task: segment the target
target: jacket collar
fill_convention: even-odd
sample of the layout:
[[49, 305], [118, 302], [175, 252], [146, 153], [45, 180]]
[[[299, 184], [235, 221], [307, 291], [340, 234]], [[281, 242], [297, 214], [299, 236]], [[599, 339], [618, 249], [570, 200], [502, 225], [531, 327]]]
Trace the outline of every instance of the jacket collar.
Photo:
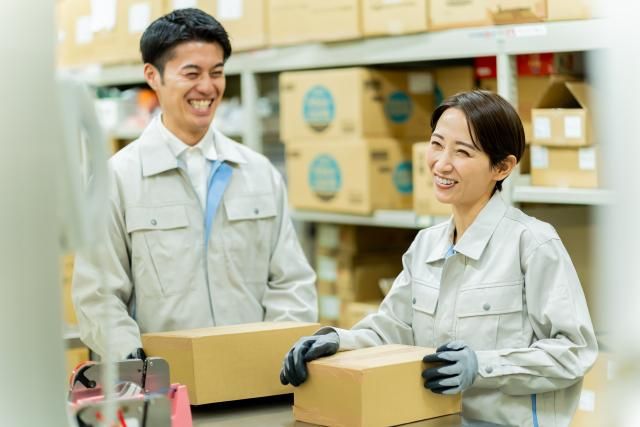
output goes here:
[[[171, 149], [168, 141], [166, 133], [162, 132], [158, 123], [159, 118], [155, 118], [147, 127], [143, 132], [139, 139], [142, 169], [142, 174], [146, 177], [155, 175], [170, 170], [179, 168], [178, 160], [175, 154]], [[219, 161], [227, 161], [239, 164], [246, 163], [247, 159], [239, 149], [237, 143], [220, 133], [217, 129], [213, 128], [213, 136], [215, 146]]]
[[[507, 212], [507, 206], [500, 194], [500, 192], [496, 192], [482, 209], [474, 221], [454, 247], [454, 251], [462, 254], [471, 259], [477, 260], [481, 257], [483, 252], [501, 220]], [[429, 263], [440, 260], [445, 259], [447, 252], [453, 241], [453, 234], [455, 227], [453, 217], [451, 217], [447, 226], [446, 232], [440, 239], [434, 250], [429, 256], [426, 262]]]

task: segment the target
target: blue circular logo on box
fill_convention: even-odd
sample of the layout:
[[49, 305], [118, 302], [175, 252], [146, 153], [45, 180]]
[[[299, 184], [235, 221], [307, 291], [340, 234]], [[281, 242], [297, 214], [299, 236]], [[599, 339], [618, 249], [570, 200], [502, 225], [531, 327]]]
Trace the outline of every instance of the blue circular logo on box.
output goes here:
[[311, 163], [308, 178], [310, 187], [315, 194], [321, 199], [325, 201], [331, 200], [341, 188], [342, 182], [340, 167], [337, 162], [332, 156], [325, 154], [320, 154]]
[[412, 102], [410, 97], [403, 91], [396, 91], [389, 94], [385, 103], [385, 113], [390, 120], [395, 123], [404, 123], [408, 121], [412, 113]]
[[320, 132], [326, 129], [335, 118], [335, 103], [330, 91], [325, 87], [321, 85], [316, 85], [307, 91], [303, 99], [303, 117], [305, 122], [313, 129]]
[[412, 172], [412, 165], [411, 161], [405, 161], [398, 164], [394, 171], [393, 176], [393, 181], [396, 188], [399, 192], [403, 194], [407, 194], [412, 193], [413, 189]]

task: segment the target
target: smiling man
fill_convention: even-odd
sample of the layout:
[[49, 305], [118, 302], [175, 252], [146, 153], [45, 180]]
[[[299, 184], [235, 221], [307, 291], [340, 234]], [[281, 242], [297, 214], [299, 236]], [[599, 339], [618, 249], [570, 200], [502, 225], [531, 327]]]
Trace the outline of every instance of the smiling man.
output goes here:
[[[218, 21], [198, 9], [180, 9], [153, 21], [142, 37], [140, 44], [146, 81], [158, 96], [162, 114], [153, 120], [138, 139], [116, 154], [110, 161], [112, 175], [109, 222], [100, 257], [77, 256], [74, 275], [73, 296], [83, 342], [100, 355], [111, 354], [119, 358], [144, 356], [140, 333], [264, 321], [315, 321], [317, 317], [315, 276], [300, 247], [287, 210], [286, 192], [282, 178], [265, 157], [229, 139], [210, 126], [225, 89], [224, 65], [232, 52], [228, 35]], [[112, 325], [110, 341], [106, 339], [108, 326]]]

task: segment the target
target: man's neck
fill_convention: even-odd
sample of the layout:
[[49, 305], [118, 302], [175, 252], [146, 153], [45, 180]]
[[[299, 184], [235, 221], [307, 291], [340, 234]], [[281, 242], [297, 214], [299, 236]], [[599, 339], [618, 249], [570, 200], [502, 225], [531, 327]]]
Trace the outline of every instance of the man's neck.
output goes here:
[[170, 131], [174, 135], [182, 142], [187, 145], [192, 146], [196, 145], [206, 134], [207, 130], [195, 133], [185, 131], [175, 126], [173, 126], [165, 120], [164, 116], [161, 117], [162, 122], [166, 129]]

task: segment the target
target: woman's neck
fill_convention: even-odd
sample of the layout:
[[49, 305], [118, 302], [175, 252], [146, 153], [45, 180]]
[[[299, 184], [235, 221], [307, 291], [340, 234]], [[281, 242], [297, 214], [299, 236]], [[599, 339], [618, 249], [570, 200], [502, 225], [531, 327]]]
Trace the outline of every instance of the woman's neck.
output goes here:
[[454, 245], [460, 240], [466, 231], [471, 225], [473, 223], [480, 212], [488, 202], [492, 196], [490, 192], [488, 195], [482, 197], [472, 204], [466, 205], [454, 205], [452, 208], [455, 228], [453, 240]]

